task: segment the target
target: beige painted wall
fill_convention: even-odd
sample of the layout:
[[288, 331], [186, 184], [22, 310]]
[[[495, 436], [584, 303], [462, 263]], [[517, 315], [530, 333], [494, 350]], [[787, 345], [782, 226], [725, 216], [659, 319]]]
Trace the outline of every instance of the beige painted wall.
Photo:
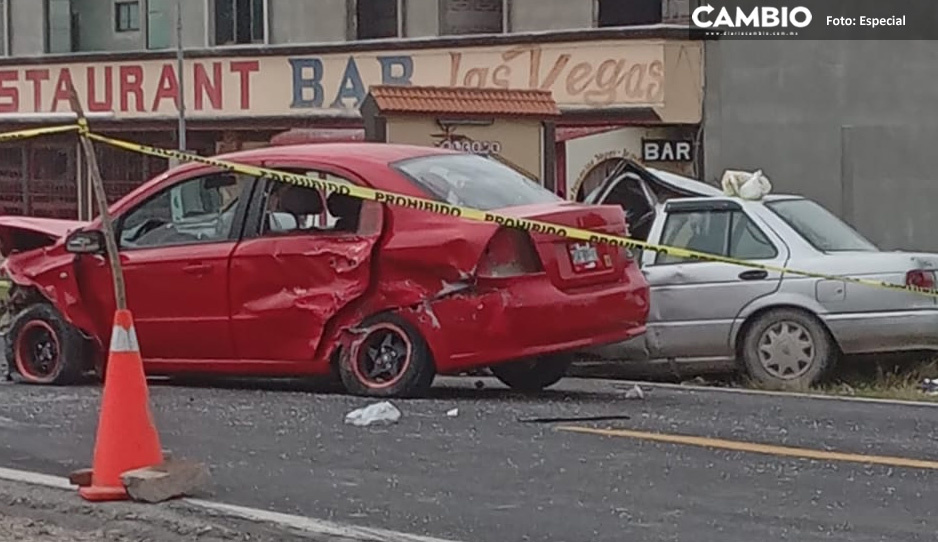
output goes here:
[[703, 61], [704, 51], [702, 41], [667, 41], [664, 45], [666, 83], [664, 94], [664, 106], [654, 108], [665, 122], [695, 124], [702, 121], [703, 86]]

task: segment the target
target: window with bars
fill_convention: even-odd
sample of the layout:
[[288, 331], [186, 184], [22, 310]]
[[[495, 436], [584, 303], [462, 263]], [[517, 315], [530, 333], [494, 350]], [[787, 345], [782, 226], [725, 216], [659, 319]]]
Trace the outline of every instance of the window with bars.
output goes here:
[[214, 23], [215, 45], [223, 45], [265, 43], [267, 0], [214, 0]]
[[139, 1], [123, 1], [114, 4], [115, 18], [115, 28], [116, 32], [131, 32], [140, 30], [140, 6]]
[[508, 0], [441, 0], [441, 22], [440, 35], [455, 35], [501, 33], [505, 32], [504, 16], [507, 10]]
[[401, 0], [357, 0], [356, 8], [357, 38], [361, 40], [399, 37], [399, 19], [402, 15], [401, 10]]
[[662, 0], [598, 0], [597, 27], [611, 27], [652, 24], [662, 23]]

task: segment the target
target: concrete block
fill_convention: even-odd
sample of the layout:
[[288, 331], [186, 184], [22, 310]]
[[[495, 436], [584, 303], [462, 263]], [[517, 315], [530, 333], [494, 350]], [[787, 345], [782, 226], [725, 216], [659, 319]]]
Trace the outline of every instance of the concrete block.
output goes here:
[[69, 476], [69, 482], [73, 485], [81, 487], [87, 487], [91, 485], [93, 469], [89, 468], [73, 471]]
[[204, 465], [194, 462], [169, 460], [158, 466], [139, 469], [123, 473], [121, 479], [128, 493], [133, 500], [154, 503], [188, 495], [204, 486], [208, 477], [208, 471]]

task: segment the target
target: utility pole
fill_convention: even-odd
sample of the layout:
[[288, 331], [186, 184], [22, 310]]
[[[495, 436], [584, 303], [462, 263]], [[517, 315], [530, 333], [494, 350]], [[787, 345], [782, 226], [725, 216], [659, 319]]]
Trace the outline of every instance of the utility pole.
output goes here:
[[187, 149], [187, 129], [186, 124], [185, 83], [184, 67], [183, 38], [182, 27], [183, 23], [182, 10], [182, 0], [176, 0], [176, 27], [177, 57], [178, 99], [178, 150], [185, 152]]
[[[103, 180], [101, 176], [92, 140], [84, 133], [80, 133], [79, 140], [83, 150], [87, 164], [93, 190], [101, 218], [102, 232], [104, 236], [106, 253], [110, 266], [115, 298], [115, 309], [120, 310], [127, 310], [126, 294], [124, 278], [117, 242], [108, 206]], [[72, 110], [76, 115], [79, 126], [87, 127], [87, 119], [77, 93], [69, 82], [69, 99]]]

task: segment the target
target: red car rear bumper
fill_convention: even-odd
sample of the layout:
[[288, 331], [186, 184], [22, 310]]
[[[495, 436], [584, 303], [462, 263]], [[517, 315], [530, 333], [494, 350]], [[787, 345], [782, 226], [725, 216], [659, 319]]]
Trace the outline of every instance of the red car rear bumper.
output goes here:
[[469, 294], [459, 294], [424, 305], [420, 308], [404, 314], [422, 333], [435, 357], [438, 372], [447, 373], [490, 365], [548, 353], [553, 353], [618, 342], [644, 333], [649, 307], [648, 285], [636, 268], [628, 273], [628, 281], [572, 291], [562, 291], [553, 286], [546, 275], [498, 280], [482, 291]]

